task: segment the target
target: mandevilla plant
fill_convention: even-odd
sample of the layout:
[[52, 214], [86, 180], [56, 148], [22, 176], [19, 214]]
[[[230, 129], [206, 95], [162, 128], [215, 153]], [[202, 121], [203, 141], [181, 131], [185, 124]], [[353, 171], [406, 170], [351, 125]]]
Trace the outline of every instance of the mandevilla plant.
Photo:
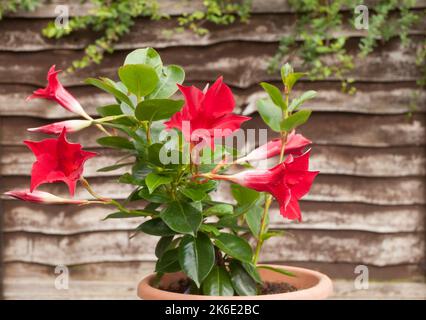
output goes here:
[[[50, 204], [102, 204], [114, 207], [116, 211], [108, 215], [105, 219], [130, 218], [146, 218], [135, 230], [159, 237], [155, 250], [157, 261], [155, 269], [158, 281], [165, 273], [183, 271], [190, 280], [186, 293], [226, 296], [259, 294], [262, 282], [258, 272], [258, 268], [268, 268], [280, 273], [291, 274], [285, 270], [257, 264], [265, 240], [282, 234], [268, 228], [269, 210], [273, 197], [278, 201], [281, 215], [291, 220], [302, 220], [298, 202], [309, 190], [317, 172], [308, 170], [310, 151], [303, 150], [312, 142], [294, 131], [308, 119], [312, 111], [300, 108], [304, 102], [316, 96], [313, 90], [290, 100], [293, 87], [304, 74], [294, 72], [288, 63], [282, 69], [283, 91], [269, 83], [260, 83], [269, 97], [257, 102], [259, 113], [267, 125], [281, 136], [241, 156], [230, 146], [224, 146], [217, 142], [240, 129], [241, 124], [251, 118], [234, 114], [235, 101], [232, 92], [220, 76], [212, 85], [201, 90], [193, 86], [183, 86], [185, 73], [181, 67], [174, 65], [165, 66], [157, 52], [151, 48], [132, 51], [118, 70], [118, 82], [107, 78], [87, 79], [86, 82], [114, 96], [116, 103], [97, 108], [100, 117], [92, 118], [58, 80], [58, 73], [53, 65], [47, 75], [48, 84], [46, 88], [36, 90], [28, 99], [40, 98], [52, 100], [82, 119], [64, 121], [28, 130], [59, 136], [38, 142], [24, 141], [37, 158], [32, 168], [31, 182], [29, 190], [12, 190], [5, 194], [22, 200]], [[94, 126], [104, 134], [97, 142], [102, 146], [121, 150], [124, 156], [115, 163], [98, 171], [107, 171], [129, 168], [119, 179], [119, 183], [132, 185], [134, 191], [122, 202], [99, 195], [83, 176], [83, 166], [86, 160], [96, 156], [93, 152], [83, 151], [81, 144], [68, 142], [67, 135]], [[62, 198], [38, 189], [41, 184], [64, 181], [73, 197], [77, 182], [91, 194], [91, 199]], [[235, 202], [230, 203], [219, 201], [212, 194], [219, 186], [220, 180], [229, 181]], [[252, 165], [275, 156], [279, 158], [278, 164], [271, 168], [260, 168]], [[185, 100], [171, 99], [179, 88]], [[237, 167], [247, 169], [227, 175], [226, 170]]]

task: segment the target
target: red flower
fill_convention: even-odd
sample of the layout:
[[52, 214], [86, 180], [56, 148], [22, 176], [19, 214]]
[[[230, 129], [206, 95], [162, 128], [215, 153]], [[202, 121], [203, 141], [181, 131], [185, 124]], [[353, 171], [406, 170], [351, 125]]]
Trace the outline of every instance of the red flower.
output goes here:
[[[253, 150], [246, 156], [237, 160], [236, 163], [241, 163], [249, 161], [257, 161], [267, 159], [279, 155], [281, 151], [282, 142], [280, 138], [272, 140], [265, 144]], [[285, 154], [301, 155], [304, 148], [308, 145], [312, 143], [310, 140], [306, 139], [303, 135], [299, 134], [295, 134], [294, 130], [288, 135], [285, 150]]]
[[88, 127], [92, 124], [92, 120], [65, 120], [67, 121], [62, 121], [35, 128], [28, 128], [27, 130], [31, 132], [39, 132], [47, 134], [60, 134], [63, 130], [65, 128], [67, 133], [72, 133], [84, 129]]
[[14, 190], [4, 193], [7, 195], [21, 200], [26, 201], [45, 204], [84, 204], [89, 202], [86, 200], [78, 200], [62, 198], [46, 192], [36, 190], [32, 192], [29, 190]]
[[182, 110], [173, 115], [171, 119], [164, 124], [169, 128], [175, 128], [183, 132], [185, 139], [189, 142], [198, 142], [201, 140], [214, 146], [214, 138], [224, 137], [239, 129], [242, 123], [251, 118], [238, 115], [232, 113], [235, 106], [235, 101], [229, 87], [223, 83], [223, 78], [219, 77], [213, 85], [203, 91], [193, 86], [182, 86], [178, 85], [180, 90], [184, 96], [186, 102]]
[[298, 202], [299, 199], [309, 192], [314, 179], [319, 172], [317, 171], [308, 171], [309, 163], [309, 158], [310, 150], [299, 157], [288, 156], [286, 160], [271, 169], [265, 170], [249, 170], [228, 176], [211, 174], [206, 176], [215, 179], [226, 180], [234, 182], [257, 191], [270, 193], [279, 201], [281, 215], [289, 219], [301, 221], [301, 214]]
[[33, 192], [40, 184], [62, 181], [68, 185], [70, 193], [73, 197], [77, 181], [80, 177], [83, 171], [83, 165], [86, 160], [95, 156], [95, 153], [84, 151], [79, 143], [69, 143], [66, 139], [66, 129], [65, 128], [57, 139], [46, 139], [39, 142], [23, 141], [32, 151], [35, 155], [37, 159], [32, 168], [31, 177], [31, 184], [30, 191]]
[[75, 113], [87, 119], [91, 120], [91, 118], [84, 110], [80, 104], [62, 85], [58, 80], [57, 75], [60, 71], [55, 71], [55, 64], [49, 70], [47, 76], [48, 84], [45, 88], [41, 88], [34, 91], [32, 95], [26, 99], [29, 100], [36, 98], [41, 98], [55, 101], [67, 110], [71, 112]]

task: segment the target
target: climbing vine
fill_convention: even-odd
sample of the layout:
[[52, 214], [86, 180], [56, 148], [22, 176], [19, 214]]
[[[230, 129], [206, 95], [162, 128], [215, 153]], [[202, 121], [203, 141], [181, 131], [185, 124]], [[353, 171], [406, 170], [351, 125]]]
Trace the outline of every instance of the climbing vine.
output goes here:
[[[348, 26], [354, 31], [354, 5], [362, 4], [363, 0], [356, 1], [348, 0], [287, 0], [297, 15], [297, 21], [293, 32], [281, 38], [277, 52], [270, 62], [269, 71], [275, 73], [285, 60], [292, 60], [296, 57], [300, 59], [306, 70], [310, 70], [309, 77], [313, 80], [334, 78], [341, 81], [343, 91], [351, 93], [355, 92], [354, 81], [349, 75], [354, 68], [354, 57], [365, 58], [379, 45], [397, 36], [403, 46], [410, 46], [413, 41], [408, 32], [424, 18], [425, 11], [413, 10], [416, 0], [380, 0], [370, 7], [368, 31], [359, 31], [358, 52], [348, 51], [349, 38]], [[87, 15], [71, 17], [66, 28], [56, 26], [52, 20], [42, 31], [44, 37], [58, 39], [64, 37], [78, 30], [91, 30], [99, 34], [98, 38], [85, 48], [85, 55], [80, 59], [72, 62], [71, 70], [87, 67], [93, 63], [100, 63], [106, 53], [113, 53], [115, 44], [126, 34], [130, 32], [136, 18], [143, 17], [156, 20], [170, 18], [159, 10], [158, 0], [85, 0], [95, 7]], [[163, 30], [170, 34], [188, 29], [201, 36], [205, 35], [209, 32], [207, 23], [226, 25], [239, 21], [245, 22], [249, 20], [252, 0], [203, 0], [201, 8], [177, 18], [178, 24], [174, 30]], [[45, 1], [42, 0], [0, 0], [0, 18], [7, 13], [22, 10], [31, 11]], [[424, 39], [416, 54], [416, 62], [423, 75], [418, 81], [418, 85], [425, 86], [426, 82], [426, 43]]]

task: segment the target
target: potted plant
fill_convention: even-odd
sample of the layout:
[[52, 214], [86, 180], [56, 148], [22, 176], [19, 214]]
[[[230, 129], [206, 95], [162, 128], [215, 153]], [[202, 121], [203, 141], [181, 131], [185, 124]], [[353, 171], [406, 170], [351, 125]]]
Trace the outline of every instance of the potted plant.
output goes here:
[[[52, 100], [82, 118], [59, 122], [27, 130], [58, 136], [40, 141], [24, 141], [37, 158], [32, 168], [30, 189], [26, 190], [12, 190], [5, 194], [22, 200], [40, 203], [103, 204], [116, 209], [106, 219], [130, 218], [144, 219], [135, 231], [160, 237], [154, 251], [157, 259], [154, 273], [141, 281], [138, 288], [138, 296], [145, 299], [216, 299], [225, 297], [231, 299], [312, 299], [325, 298], [333, 292], [330, 278], [315, 271], [300, 268], [257, 264], [264, 241], [281, 233], [268, 228], [269, 208], [274, 198], [278, 201], [281, 215], [290, 220], [302, 220], [298, 200], [308, 192], [318, 171], [308, 171], [310, 150], [305, 150], [311, 141], [294, 132], [296, 127], [306, 122], [311, 112], [300, 107], [305, 101], [314, 97], [315, 91], [309, 91], [291, 100], [290, 96], [294, 85], [304, 74], [295, 73], [288, 63], [282, 68], [283, 92], [272, 84], [261, 83], [268, 97], [257, 101], [258, 111], [267, 125], [280, 136], [242, 156], [230, 146], [220, 144], [218, 140], [232, 135], [250, 118], [232, 113], [235, 103], [232, 92], [220, 76], [212, 85], [201, 90], [193, 86], [183, 86], [184, 72], [181, 67], [174, 65], [164, 66], [158, 53], [151, 48], [132, 51], [118, 70], [119, 83], [107, 78], [89, 79], [85, 82], [113, 95], [117, 103], [97, 108], [100, 117], [92, 118], [79, 103], [60, 83], [54, 66], [48, 71], [46, 88], [36, 90], [28, 99], [40, 98]], [[114, 164], [99, 170], [105, 171], [129, 168], [128, 172], [120, 176], [118, 183], [133, 185], [133, 192], [122, 202], [100, 195], [83, 176], [83, 163], [97, 154], [83, 150], [81, 144], [68, 142], [67, 135], [94, 125], [104, 134], [97, 142], [102, 146], [121, 150], [124, 156]], [[41, 184], [64, 181], [69, 189], [71, 197], [66, 199], [37, 189]], [[220, 201], [212, 195], [222, 181], [230, 181], [234, 201], [230, 203]], [[94, 199], [72, 199], [78, 181]], [[273, 157], [279, 158], [277, 165], [266, 167], [264, 161]], [[182, 93], [184, 100], [171, 99], [178, 89]]]

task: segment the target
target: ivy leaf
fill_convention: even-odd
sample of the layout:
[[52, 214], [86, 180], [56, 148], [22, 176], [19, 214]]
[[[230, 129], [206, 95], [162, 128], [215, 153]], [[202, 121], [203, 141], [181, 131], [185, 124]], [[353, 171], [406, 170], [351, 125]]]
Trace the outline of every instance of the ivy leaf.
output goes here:
[[300, 97], [293, 99], [288, 110], [291, 112], [295, 110], [305, 102], [308, 100], [312, 99], [316, 96], [317, 92], [313, 90], [309, 90], [309, 91], [303, 93]]
[[194, 207], [188, 203], [183, 203], [176, 201], [174, 201], [167, 206], [160, 214], [160, 216], [163, 220], [169, 227], [171, 229], [179, 233], [190, 234], [195, 236], [201, 224], [202, 220], [202, 216], [201, 212]]
[[223, 266], [214, 266], [212, 270], [204, 281], [202, 286], [202, 290], [204, 295], [213, 296], [234, 296], [234, 291], [231, 280], [227, 271]]
[[125, 103], [131, 106], [133, 106], [133, 104], [129, 97], [124, 93], [116, 88], [105, 80], [101, 80], [93, 78], [89, 78], [84, 81], [84, 82], [91, 85], [95, 86], [102, 90], [114, 95], [114, 97], [120, 101]]
[[180, 271], [181, 269], [178, 259], [178, 249], [170, 249], [172, 250], [165, 251], [161, 257], [157, 262], [156, 264], [155, 271], [159, 273], [170, 273]]
[[135, 113], [136, 118], [141, 121], [155, 121], [167, 119], [177, 112], [180, 111], [184, 104], [184, 100], [159, 99], [155, 99], [151, 100], [145, 100], [139, 103], [136, 108]]
[[147, 95], [153, 91], [156, 87], [159, 80], [156, 72], [154, 68], [148, 65], [142, 64], [128, 64], [119, 68], [118, 73], [119, 77], [122, 82], [128, 89], [131, 93], [135, 94], [138, 99]]
[[156, 50], [150, 47], [149, 48], [137, 49], [128, 54], [125, 59], [124, 65], [133, 64], [143, 64], [148, 65], [155, 69], [156, 73], [159, 74], [162, 72], [163, 64], [160, 56]]
[[250, 275], [246, 271], [242, 266], [241, 263], [233, 259], [229, 265], [232, 283], [235, 290], [239, 296], [253, 296], [257, 294], [257, 290], [256, 283]]
[[269, 84], [265, 82], [261, 82], [260, 84], [263, 88], [268, 94], [274, 104], [281, 108], [283, 110], [285, 110], [287, 106], [286, 105], [285, 101], [284, 101], [280, 91], [276, 86]]
[[282, 121], [281, 125], [281, 129], [284, 131], [290, 132], [291, 131], [297, 127], [305, 123], [309, 118], [312, 112], [312, 110], [303, 109], [293, 114], [287, 118]]
[[111, 147], [112, 148], [123, 149], [134, 150], [134, 146], [132, 142], [127, 139], [123, 137], [117, 136], [107, 136], [109, 137], [104, 137], [97, 139], [97, 143], [103, 146]]
[[160, 218], [155, 218], [148, 220], [138, 226], [136, 230], [139, 231], [143, 232], [150, 235], [159, 236], [171, 236], [176, 234], [176, 232], [175, 232], [168, 227]]
[[163, 176], [152, 172], [147, 175], [145, 179], [145, 182], [148, 188], [150, 194], [152, 194], [159, 186], [170, 183], [172, 180], [172, 178], [168, 176]]
[[259, 99], [256, 104], [257, 104], [258, 111], [261, 116], [263, 120], [273, 131], [280, 132], [280, 122], [282, 118], [282, 110], [277, 106], [269, 99]]
[[174, 65], [170, 65], [163, 68], [160, 77], [159, 81], [154, 91], [150, 93], [147, 99], [161, 99], [168, 98], [174, 94], [178, 89], [177, 84], [182, 84], [184, 80], [185, 76], [185, 72], [180, 66]]
[[181, 241], [178, 250], [179, 258], [179, 262], [182, 269], [195, 283], [199, 287], [204, 279], [205, 279], [212, 269], [215, 263], [215, 256], [214, 247], [209, 238], [204, 233], [198, 233], [196, 238], [186, 234]]
[[252, 259], [252, 249], [248, 242], [242, 238], [232, 234], [226, 233], [222, 233], [216, 237], [215, 241], [215, 245], [224, 252], [232, 257], [244, 262], [250, 262]]

